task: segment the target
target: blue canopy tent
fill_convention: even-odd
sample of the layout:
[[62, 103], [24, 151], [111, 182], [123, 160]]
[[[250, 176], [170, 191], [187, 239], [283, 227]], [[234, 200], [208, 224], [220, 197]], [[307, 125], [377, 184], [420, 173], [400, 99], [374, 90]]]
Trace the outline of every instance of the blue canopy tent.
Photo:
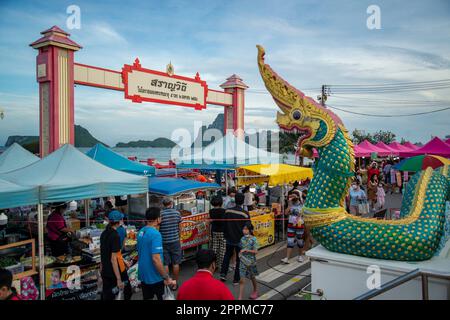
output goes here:
[[25, 149], [21, 145], [14, 143], [0, 155], [0, 173], [4, 173], [18, 169], [27, 166], [41, 159]]
[[36, 205], [39, 201], [39, 193], [38, 188], [33, 186], [29, 187], [18, 185], [14, 183], [4, 180], [0, 179], [0, 209], [12, 208], [29, 205]]
[[49, 203], [62, 201], [86, 199], [115, 195], [147, 193], [147, 179], [112, 169], [88, 157], [71, 145], [67, 144], [62, 147], [41, 160], [21, 169], [6, 173], [0, 174], [0, 178], [24, 186], [35, 187], [39, 187], [39, 203]]
[[[6, 173], [0, 174], [0, 178], [26, 188], [35, 188], [39, 191], [37, 200], [38, 206], [38, 231], [40, 274], [40, 279], [45, 279], [44, 264], [44, 244], [43, 240], [44, 232], [42, 204], [63, 201], [87, 199], [113, 195], [133, 194], [146, 193], [148, 189], [148, 183], [147, 178], [118, 171], [110, 168], [90, 158], [68, 143], [41, 160], [23, 168]], [[40, 289], [41, 298], [45, 298], [45, 283], [41, 280]]]
[[191, 180], [176, 178], [156, 177], [152, 177], [148, 179], [148, 192], [168, 196], [172, 196], [180, 194], [184, 192], [202, 190], [214, 189], [218, 189], [221, 187], [215, 183], [207, 183]]
[[138, 175], [153, 176], [155, 175], [155, 168], [151, 166], [145, 165], [138, 162], [134, 162], [106, 147], [101, 144], [97, 144], [85, 154], [95, 160], [111, 168], [121, 171], [129, 173]]

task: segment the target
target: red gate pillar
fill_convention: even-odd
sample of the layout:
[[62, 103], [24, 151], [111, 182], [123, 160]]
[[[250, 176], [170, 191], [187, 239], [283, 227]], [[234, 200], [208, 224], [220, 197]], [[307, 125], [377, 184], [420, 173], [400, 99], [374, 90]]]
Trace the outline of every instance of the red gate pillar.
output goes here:
[[233, 98], [233, 102], [232, 106], [224, 107], [224, 127], [225, 135], [230, 129], [237, 137], [242, 139], [244, 136], [244, 117], [245, 95], [245, 91], [248, 87], [242, 80], [240, 77], [235, 74], [234, 73], [231, 77], [227, 78], [227, 81], [219, 86], [224, 89], [224, 91], [232, 94]]
[[36, 70], [39, 87], [40, 125], [39, 140], [40, 156], [43, 157], [56, 150], [62, 145], [67, 143], [74, 144], [74, 52], [82, 47], [70, 39], [69, 34], [56, 26], [53, 27], [40, 33], [44, 36], [29, 45], [38, 51], [38, 55], [36, 61], [37, 66]]

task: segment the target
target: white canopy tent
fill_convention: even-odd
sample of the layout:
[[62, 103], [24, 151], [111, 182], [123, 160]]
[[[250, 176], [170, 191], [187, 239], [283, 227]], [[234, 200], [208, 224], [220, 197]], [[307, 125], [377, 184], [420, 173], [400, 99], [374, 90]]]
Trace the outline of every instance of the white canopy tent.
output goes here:
[[195, 150], [195, 148], [193, 153], [191, 148], [182, 149], [183, 156], [174, 159], [178, 168], [193, 168], [216, 169], [233, 169], [239, 166], [254, 164], [262, 164], [279, 163], [281, 158], [279, 154], [268, 152], [262, 148], [258, 148], [249, 144], [233, 135], [231, 132], [220, 139], [200, 150]]

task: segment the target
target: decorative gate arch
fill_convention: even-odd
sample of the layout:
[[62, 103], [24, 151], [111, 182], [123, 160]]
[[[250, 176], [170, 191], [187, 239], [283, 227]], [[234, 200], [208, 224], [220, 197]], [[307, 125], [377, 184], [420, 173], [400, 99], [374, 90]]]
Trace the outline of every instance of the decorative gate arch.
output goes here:
[[239, 76], [233, 74], [220, 86], [224, 91], [209, 89], [205, 81], [201, 80], [199, 74], [192, 78], [173, 75], [173, 69], [169, 68], [166, 73], [142, 68], [138, 58], [132, 65], [126, 65], [119, 71], [101, 68], [74, 62], [74, 53], [83, 47], [69, 38], [70, 34], [58, 27], [54, 26], [42, 32], [42, 37], [29, 45], [38, 51], [36, 62], [37, 81], [39, 85], [40, 126], [40, 152], [41, 158], [67, 143], [74, 144], [74, 85], [82, 85], [120, 91], [124, 91], [125, 98], [137, 103], [146, 102], [153, 102], [194, 108], [198, 110], [205, 109], [207, 104], [224, 106], [225, 131], [231, 130], [237, 135], [242, 137], [244, 126], [244, 105], [245, 91], [248, 87]]

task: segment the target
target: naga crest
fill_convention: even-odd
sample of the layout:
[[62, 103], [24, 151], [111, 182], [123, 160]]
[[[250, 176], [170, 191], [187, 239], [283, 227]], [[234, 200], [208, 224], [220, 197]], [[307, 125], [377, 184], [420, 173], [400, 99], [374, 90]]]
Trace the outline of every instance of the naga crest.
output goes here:
[[312, 147], [320, 148], [329, 144], [335, 136], [338, 127], [342, 122], [336, 115], [319, 104], [311, 98], [306, 96], [283, 79], [276, 73], [264, 61], [265, 49], [261, 46], [257, 44], [258, 52], [258, 64], [261, 76], [267, 89], [282, 112], [277, 112], [277, 117], [276, 121], [282, 131], [300, 133], [297, 145], [298, 150], [302, 150], [302, 155], [310, 155]]

